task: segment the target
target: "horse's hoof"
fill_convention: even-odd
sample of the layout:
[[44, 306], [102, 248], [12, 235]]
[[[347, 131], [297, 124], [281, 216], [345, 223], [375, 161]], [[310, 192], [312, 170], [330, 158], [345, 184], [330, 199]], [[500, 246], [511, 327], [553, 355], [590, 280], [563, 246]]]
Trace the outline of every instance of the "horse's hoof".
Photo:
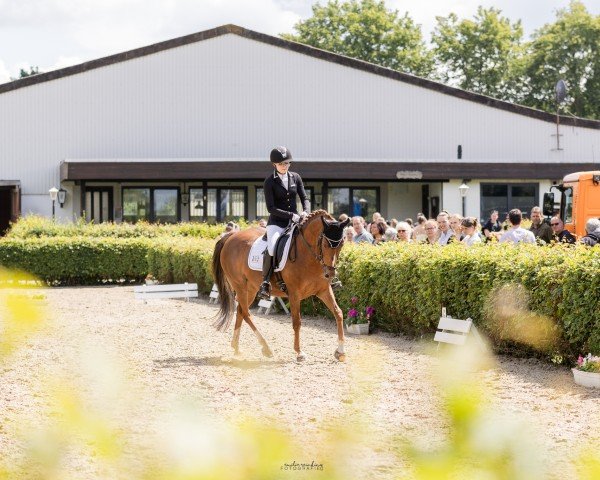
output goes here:
[[264, 347], [263, 346], [262, 351], [263, 356], [268, 357], [266, 358], [271, 358], [273, 357], [273, 353], [269, 347]]
[[234, 356], [239, 357], [241, 354], [239, 350], [237, 349], [235, 349], [234, 352]]
[[339, 361], [341, 362], [345, 362], [346, 358], [346, 357], [345, 353], [341, 353], [336, 350], [334, 353], [335, 358]]
[[306, 355], [302, 352], [300, 352], [297, 356], [296, 360], [298, 361], [296, 362], [302, 362], [306, 360]]

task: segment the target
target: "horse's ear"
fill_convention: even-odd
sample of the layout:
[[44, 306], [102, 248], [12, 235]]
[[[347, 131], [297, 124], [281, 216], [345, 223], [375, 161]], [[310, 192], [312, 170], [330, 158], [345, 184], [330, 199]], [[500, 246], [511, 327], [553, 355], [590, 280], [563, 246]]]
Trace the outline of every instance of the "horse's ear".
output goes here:
[[348, 218], [341, 223], [341, 227], [344, 228], [350, 223], [350, 218]]

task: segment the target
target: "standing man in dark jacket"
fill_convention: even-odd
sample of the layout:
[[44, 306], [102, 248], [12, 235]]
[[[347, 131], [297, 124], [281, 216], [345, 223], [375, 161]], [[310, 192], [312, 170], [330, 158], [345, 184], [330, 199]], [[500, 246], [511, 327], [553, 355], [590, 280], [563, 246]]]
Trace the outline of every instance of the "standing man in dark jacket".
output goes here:
[[576, 241], [576, 239], [568, 230], [564, 229], [564, 224], [561, 218], [556, 216], [551, 219], [550, 225], [553, 231], [553, 241], [560, 243], [574, 244]]
[[553, 238], [553, 233], [552, 229], [548, 224], [543, 221], [542, 209], [538, 206], [534, 206], [531, 211], [531, 219], [532, 223], [530, 229], [536, 238], [538, 242], [546, 244], [550, 244]]
[[[267, 224], [267, 231], [268, 251], [263, 260], [263, 280], [258, 295], [265, 299], [270, 299], [270, 285], [269, 280], [272, 274], [274, 249], [278, 239], [290, 222], [298, 223], [305, 218], [310, 210], [310, 204], [307, 198], [302, 180], [299, 174], [288, 171], [293, 157], [291, 153], [286, 147], [279, 146], [273, 149], [270, 154], [270, 160], [275, 170], [264, 180], [264, 195], [267, 209], [270, 214]], [[296, 203], [297, 195], [300, 199], [303, 211], [298, 215]]]

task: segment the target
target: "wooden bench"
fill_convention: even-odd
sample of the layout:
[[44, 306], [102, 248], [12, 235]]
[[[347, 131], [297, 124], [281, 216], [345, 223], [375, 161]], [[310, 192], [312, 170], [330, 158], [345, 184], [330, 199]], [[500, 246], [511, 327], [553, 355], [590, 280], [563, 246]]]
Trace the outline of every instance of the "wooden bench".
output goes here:
[[219, 296], [219, 292], [218, 288], [216, 284], [213, 284], [212, 290], [211, 291], [209, 295], [209, 303], [218, 303]]
[[261, 310], [263, 308], [265, 316], [269, 314], [274, 305], [275, 300], [278, 300], [286, 314], [290, 313], [281, 297], [271, 296], [269, 300], [261, 299], [258, 304], [258, 308], [257, 313], [261, 314]]
[[438, 342], [438, 349], [439, 347], [439, 343], [447, 343], [457, 345], [464, 345], [470, 333], [477, 340], [480, 345], [484, 344], [483, 340], [480, 335], [471, 318], [467, 318], [466, 320], [456, 319], [446, 315], [446, 309], [442, 308], [442, 316], [440, 317], [436, 332], [433, 340]]
[[186, 298], [187, 302], [190, 298], [194, 298], [198, 297], [198, 287], [196, 283], [187, 283], [187, 282], [183, 284], [153, 285], [147, 285], [135, 286], [134, 289], [135, 298], [146, 301], [151, 299], [170, 298]]

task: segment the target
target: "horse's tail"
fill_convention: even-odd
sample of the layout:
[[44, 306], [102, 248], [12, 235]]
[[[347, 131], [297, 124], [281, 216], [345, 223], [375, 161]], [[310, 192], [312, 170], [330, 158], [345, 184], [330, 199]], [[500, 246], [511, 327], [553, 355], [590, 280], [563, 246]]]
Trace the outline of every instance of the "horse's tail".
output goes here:
[[226, 235], [219, 240], [215, 246], [212, 262], [212, 268], [213, 276], [219, 292], [219, 300], [220, 308], [213, 326], [219, 331], [224, 331], [228, 328], [235, 310], [235, 295], [229, 283], [226, 278], [220, 261], [221, 253], [226, 241], [230, 235]]

